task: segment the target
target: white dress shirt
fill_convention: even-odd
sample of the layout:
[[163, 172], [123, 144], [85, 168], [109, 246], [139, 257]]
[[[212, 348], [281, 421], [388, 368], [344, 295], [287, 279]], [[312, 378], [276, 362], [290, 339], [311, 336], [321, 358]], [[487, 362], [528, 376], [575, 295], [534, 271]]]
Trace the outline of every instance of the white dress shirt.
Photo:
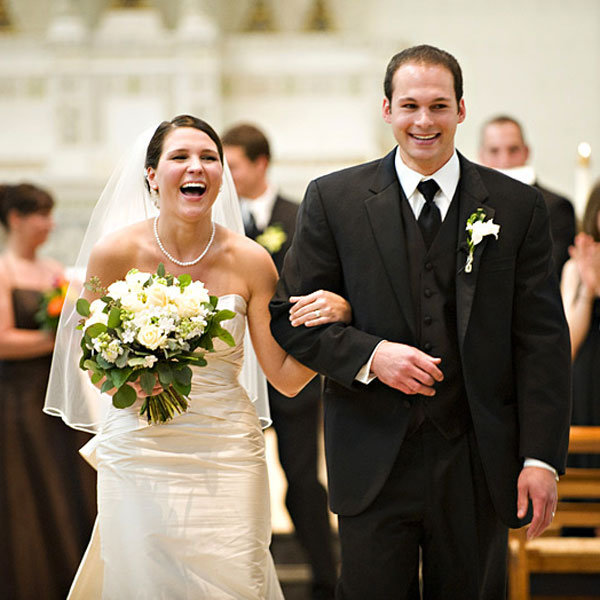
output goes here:
[[268, 185], [266, 190], [258, 198], [251, 199], [240, 197], [240, 207], [243, 215], [251, 214], [258, 229], [263, 230], [267, 227], [270, 221], [277, 194], [277, 190], [273, 187]]

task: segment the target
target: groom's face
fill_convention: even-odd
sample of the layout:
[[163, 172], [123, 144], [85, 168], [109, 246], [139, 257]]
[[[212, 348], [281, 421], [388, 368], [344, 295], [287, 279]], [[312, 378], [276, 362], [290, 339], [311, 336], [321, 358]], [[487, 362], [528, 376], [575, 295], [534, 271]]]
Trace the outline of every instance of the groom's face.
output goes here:
[[399, 67], [394, 75], [391, 101], [384, 97], [383, 106], [383, 119], [391, 125], [394, 136], [398, 143], [402, 160], [407, 166], [424, 175], [430, 175], [443, 166], [450, 158], [454, 151], [454, 141], [457, 125], [464, 120], [466, 114], [463, 98], [457, 103], [452, 73], [445, 66], [422, 63], [406, 63]]

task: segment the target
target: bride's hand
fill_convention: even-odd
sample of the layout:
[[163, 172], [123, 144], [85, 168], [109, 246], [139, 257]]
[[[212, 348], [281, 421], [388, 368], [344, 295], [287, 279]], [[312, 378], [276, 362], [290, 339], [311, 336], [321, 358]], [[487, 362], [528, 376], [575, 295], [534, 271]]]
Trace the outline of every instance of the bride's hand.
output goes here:
[[158, 376], [156, 376], [156, 381], [153, 389], [150, 395], [145, 392], [142, 388], [139, 380], [132, 382], [128, 382], [128, 384], [135, 389], [138, 398], [145, 398], [149, 396], [153, 396], [157, 395], [163, 391], [163, 386], [159, 383]]
[[352, 311], [350, 305], [346, 299], [332, 292], [324, 290], [319, 290], [307, 295], [290, 297], [290, 301], [293, 305], [290, 310], [290, 319], [292, 326], [296, 327], [302, 325], [310, 327], [336, 322], [340, 322], [349, 323], [352, 319]]
[[[128, 382], [128, 386], [129, 385], [135, 389], [138, 398], [146, 398], [148, 395], [142, 388], [138, 380], [134, 382]], [[157, 375], [155, 385], [150, 395], [156, 395], [162, 392], [163, 388], [159, 381]], [[103, 386], [102, 385], [106, 379], [106, 377], [104, 377], [94, 385], [99, 389]], [[106, 393], [112, 396], [117, 392], [117, 388], [114, 387], [109, 390]], [[88, 370], [88, 376], [92, 377], [93, 372]]]

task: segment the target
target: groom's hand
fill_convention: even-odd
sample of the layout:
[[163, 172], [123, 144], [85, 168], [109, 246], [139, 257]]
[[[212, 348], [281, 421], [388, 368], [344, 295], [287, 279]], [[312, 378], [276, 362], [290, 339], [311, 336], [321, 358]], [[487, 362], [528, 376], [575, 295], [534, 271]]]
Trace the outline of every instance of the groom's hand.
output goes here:
[[443, 380], [443, 374], [438, 367], [442, 359], [433, 357], [412, 346], [386, 341], [379, 345], [373, 357], [371, 365], [371, 372], [383, 383], [406, 394], [421, 394], [427, 396], [435, 395], [434, 384]]
[[529, 500], [531, 500], [533, 508], [533, 517], [527, 532], [527, 538], [532, 539], [540, 535], [550, 524], [554, 516], [557, 504], [557, 486], [554, 474], [547, 469], [530, 466], [522, 469], [518, 479], [518, 489], [517, 512], [518, 518], [524, 518], [527, 512]]

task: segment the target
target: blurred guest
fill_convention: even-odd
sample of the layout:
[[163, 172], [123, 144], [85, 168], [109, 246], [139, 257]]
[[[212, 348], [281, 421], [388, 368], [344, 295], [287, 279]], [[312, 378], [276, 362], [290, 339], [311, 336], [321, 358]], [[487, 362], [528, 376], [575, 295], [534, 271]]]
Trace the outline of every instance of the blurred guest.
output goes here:
[[[46, 191], [29, 184], [0, 186], [0, 221], [6, 230], [5, 250], [0, 256], [0, 516], [0, 553], [2, 598], [8, 600], [61, 599], [65, 597], [90, 533], [95, 513], [95, 476], [93, 471], [79, 456], [77, 450], [88, 440], [86, 435], [68, 428], [60, 421], [42, 413], [54, 341], [53, 331], [41, 327], [36, 317], [44, 297], [64, 276], [62, 266], [54, 260], [36, 255], [53, 227], [52, 215], [53, 199]], [[57, 307], [55, 302], [45, 306], [51, 320], [56, 317]]]
[[[269, 384], [269, 402], [273, 423], [277, 436], [279, 458], [287, 479], [286, 505], [299, 540], [307, 554], [313, 573], [313, 598], [332, 598], [337, 577], [328, 515], [326, 491], [318, 479], [318, 435], [321, 405], [320, 398], [320, 378], [316, 377], [291, 401]], [[298, 204], [283, 198], [269, 182], [267, 176], [271, 156], [268, 139], [261, 130], [251, 124], [240, 124], [229, 129], [222, 137], [225, 153], [240, 200], [246, 235], [263, 245], [271, 255], [279, 273], [283, 266], [284, 257], [294, 236]]]
[[[566, 316], [569, 324], [573, 359], [573, 412], [572, 425], [600, 425], [600, 181], [594, 187], [589, 198], [583, 218], [582, 232], [577, 235], [574, 246], [570, 250], [571, 259], [564, 266], [561, 285]], [[600, 455], [571, 455], [568, 462], [569, 466], [600, 467]]]
[[518, 121], [509, 116], [500, 115], [486, 121], [481, 130], [479, 157], [481, 164], [497, 169], [518, 180], [536, 187], [542, 194], [549, 212], [551, 232], [553, 240], [553, 257], [557, 275], [559, 279], [564, 264], [569, 257], [568, 248], [573, 242], [575, 231], [575, 223], [574, 210], [571, 202], [566, 198], [540, 185], [537, 180], [536, 174], [532, 166], [527, 163], [530, 154], [530, 150], [525, 140], [522, 127]]

